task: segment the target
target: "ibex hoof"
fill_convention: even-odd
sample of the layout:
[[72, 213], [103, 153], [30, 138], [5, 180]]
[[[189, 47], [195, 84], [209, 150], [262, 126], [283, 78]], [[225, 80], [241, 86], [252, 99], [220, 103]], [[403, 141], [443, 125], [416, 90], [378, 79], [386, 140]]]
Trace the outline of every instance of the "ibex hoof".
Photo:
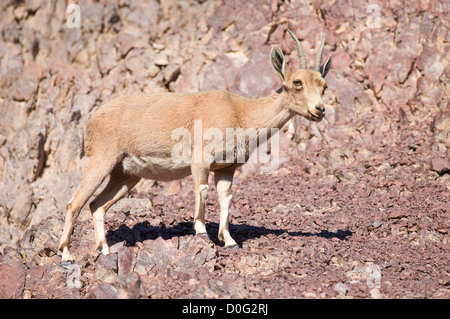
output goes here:
[[73, 263], [74, 262], [68, 261], [62, 261], [61, 264], [62, 267], [65, 268], [69, 268]]
[[209, 235], [206, 233], [199, 233], [195, 235], [200, 236], [207, 238], [208, 239], [209, 239]]
[[225, 249], [233, 249], [238, 250], [239, 249], [239, 245], [238, 244], [234, 244], [230, 246], [225, 246]]

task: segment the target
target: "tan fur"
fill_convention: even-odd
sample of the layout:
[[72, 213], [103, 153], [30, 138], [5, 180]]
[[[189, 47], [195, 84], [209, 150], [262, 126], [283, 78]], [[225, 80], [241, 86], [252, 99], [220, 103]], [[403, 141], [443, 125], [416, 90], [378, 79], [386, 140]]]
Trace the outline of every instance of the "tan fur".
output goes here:
[[[194, 121], [201, 120], [203, 132], [209, 128], [219, 128], [226, 137], [226, 128], [269, 128], [280, 128], [296, 114], [314, 121], [320, 121], [325, 115], [315, 107], [321, 104], [325, 81], [319, 72], [306, 70], [298, 70], [293, 73], [287, 68], [284, 74], [279, 73], [283, 80], [283, 85], [281, 89], [266, 97], [259, 99], [250, 99], [222, 91], [214, 91], [199, 93], [157, 93], [118, 97], [100, 107], [87, 124], [85, 136], [85, 149], [87, 161], [81, 184], [67, 207], [66, 221], [60, 243], [63, 261], [68, 262], [74, 261], [68, 250], [70, 237], [75, 219], [82, 208], [106, 177], [110, 177], [108, 185], [90, 204], [95, 227], [97, 248], [104, 254], [109, 253], [103, 226], [104, 215], [110, 206], [122, 197], [142, 178], [167, 181], [179, 179], [192, 174], [194, 178], [196, 201], [194, 226], [198, 234], [206, 232], [204, 216], [204, 210], [209, 173], [214, 170], [221, 209], [219, 234], [226, 247], [237, 245], [228, 231], [228, 210], [231, 198], [231, 187], [234, 170], [243, 163], [215, 163], [203, 162], [174, 163], [171, 157], [172, 150], [179, 141], [171, 138], [174, 129], [183, 128], [189, 130], [192, 142], [194, 138]], [[302, 81], [302, 88], [295, 87], [295, 81]], [[248, 145], [243, 151], [248, 153]]]

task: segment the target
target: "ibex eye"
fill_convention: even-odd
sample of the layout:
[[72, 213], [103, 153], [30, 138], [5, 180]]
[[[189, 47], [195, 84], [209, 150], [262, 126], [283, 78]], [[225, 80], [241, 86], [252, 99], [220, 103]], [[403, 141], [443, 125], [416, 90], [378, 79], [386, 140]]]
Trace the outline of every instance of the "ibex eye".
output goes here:
[[301, 87], [303, 85], [302, 82], [303, 81], [297, 80], [292, 82], [295, 83], [293, 84], [297, 87]]

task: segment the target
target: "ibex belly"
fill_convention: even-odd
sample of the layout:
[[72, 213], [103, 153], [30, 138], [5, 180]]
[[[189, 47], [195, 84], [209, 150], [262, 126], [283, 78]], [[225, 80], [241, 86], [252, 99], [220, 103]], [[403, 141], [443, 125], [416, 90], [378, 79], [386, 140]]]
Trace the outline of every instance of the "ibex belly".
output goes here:
[[133, 154], [127, 154], [122, 162], [123, 171], [128, 174], [138, 176], [144, 178], [161, 181], [169, 181], [183, 178], [191, 174], [190, 164], [183, 162], [179, 163], [175, 163], [170, 156], [168, 157], [141, 156], [137, 156]]

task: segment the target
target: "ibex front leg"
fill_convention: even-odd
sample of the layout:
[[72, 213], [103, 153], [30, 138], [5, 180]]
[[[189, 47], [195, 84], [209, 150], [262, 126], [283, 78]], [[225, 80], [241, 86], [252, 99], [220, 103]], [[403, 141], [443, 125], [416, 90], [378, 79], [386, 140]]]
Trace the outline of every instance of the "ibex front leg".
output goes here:
[[232, 195], [231, 194], [231, 188], [234, 174], [234, 170], [225, 170], [221, 171], [215, 171], [215, 178], [216, 188], [218, 193], [218, 197], [220, 206], [220, 220], [218, 238], [225, 243], [225, 248], [238, 248], [237, 244], [231, 236], [229, 229], [229, 209], [231, 202]]
[[194, 227], [196, 234], [208, 237], [205, 224], [205, 208], [206, 200], [208, 195], [209, 187], [208, 185], [209, 169], [205, 168], [200, 165], [192, 165], [191, 169], [194, 181], [195, 203]]

